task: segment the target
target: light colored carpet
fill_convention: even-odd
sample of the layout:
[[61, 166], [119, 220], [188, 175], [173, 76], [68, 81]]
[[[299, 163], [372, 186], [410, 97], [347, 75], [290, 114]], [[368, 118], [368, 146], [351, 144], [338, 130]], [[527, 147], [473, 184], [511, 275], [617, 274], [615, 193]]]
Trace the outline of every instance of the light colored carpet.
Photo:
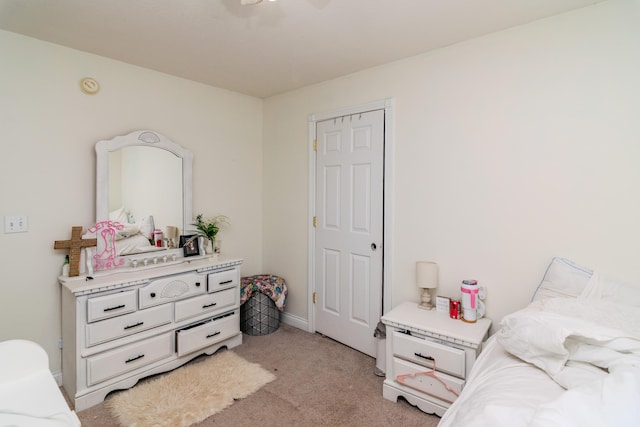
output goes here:
[[[376, 360], [319, 334], [308, 332], [281, 322], [278, 330], [266, 336], [243, 336], [243, 344], [231, 350], [248, 361], [258, 363], [265, 369], [277, 375], [277, 380], [271, 382], [247, 398], [236, 401], [233, 405], [202, 421], [193, 427], [248, 426], [273, 427], [437, 427], [440, 417], [424, 413], [401, 398], [394, 402], [384, 399], [382, 394], [383, 378], [374, 375]], [[120, 424], [107, 406], [109, 401], [125, 391], [110, 392], [105, 401], [88, 409], [78, 412], [83, 427], [114, 427]], [[211, 356], [200, 356], [184, 366], [203, 362]], [[146, 382], [168, 374], [160, 375], [141, 380], [134, 388], [139, 387]]]
[[272, 373], [265, 370], [258, 363], [251, 363], [231, 351], [221, 351], [198, 363], [189, 364], [148, 382], [139, 384], [131, 389], [116, 394], [107, 402], [110, 410], [123, 426], [135, 427], [158, 426], [185, 427], [201, 421], [233, 404], [234, 400], [245, 398], [276, 378]]

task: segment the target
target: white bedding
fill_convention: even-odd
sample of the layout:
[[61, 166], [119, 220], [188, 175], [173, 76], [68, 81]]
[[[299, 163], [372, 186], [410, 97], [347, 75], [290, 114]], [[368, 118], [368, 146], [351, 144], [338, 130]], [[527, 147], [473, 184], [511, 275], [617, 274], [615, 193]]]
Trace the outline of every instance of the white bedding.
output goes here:
[[154, 251], [163, 249], [161, 248], [156, 249], [150, 242], [153, 236], [153, 232], [155, 228], [153, 216], [149, 215], [142, 216], [136, 224], [130, 222], [130, 214], [128, 209], [121, 207], [109, 213], [109, 220], [119, 223], [116, 233], [117, 256], [121, 256]]
[[589, 299], [552, 298], [536, 301], [524, 309], [505, 317], [497, 334], [490, 339], [474, 367], [463, 392], [445, 414], [439, 426], [604, 426], [640, 426], [640, 309], [608, 301]]
[[479, 358], [475, 363], [461, 395], [446, 412], [439, 423], [439, 427], [460, 427], [464, 426], [485, 427], [493, 427], [505, 425], [514, 426], [527, 426], [538, 406], [561, 395], [564, 389], [551, 380], [545, 372], [506, 352], [494, 335], [487, 341]]
[[638, 426], [640, 421], [640, 308], [596, 299], [575, 299], [555, 298], [535, 302], [525, 309], [507, 316], [503, 319], [497, 339], [507, 351], [540, 368], [567, 391], [537, 409], [529, 424], [535, 426]]
[[163, 250], [167, 248], [165, 248], [152, 246], [147, 238], [140, 234], [136, 234], [129, 237], [117, 240], [117, 247], [118, 255], [121, 256], [128, 255], [145, 252], [150, 252], [158, 250]]
[[600, 380], [608, 374], [620, 369], [640, 368], [640, 308], [598, 300], [582, 300], [559, 298], [553, 298], [534, 302], [524, 309], [507, 316], [502, 320], [497, 339], [507, 351], [542, 369], [552, 378], [566, 389], [577, 387], [591, 381]]
[[49, 369], [48, 356], [42, 348], [34, 342], [16, 339], [0, 342], [0, 426], [5, 427], [23, 426], [34, 427], [80, 427], [80, 422], [75, 412], [70, 409]]

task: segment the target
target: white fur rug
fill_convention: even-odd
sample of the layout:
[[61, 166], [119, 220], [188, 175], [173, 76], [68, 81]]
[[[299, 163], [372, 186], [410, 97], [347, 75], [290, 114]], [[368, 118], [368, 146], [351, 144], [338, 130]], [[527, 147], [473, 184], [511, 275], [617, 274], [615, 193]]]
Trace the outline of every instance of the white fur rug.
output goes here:
[[141, 383], [130, 389], [116, 394], [107, 401], [107, 405], [123, 426], [132, 427], [160, 426], [185, 427], [201, 421], [229, 406], [237, 399], [245, 398], [276, 378], [273, 374], [265, 370], [258, 364], [249, 362], [231, 351], [222, 351], [201, 361], [186, 365], [150, 381]]

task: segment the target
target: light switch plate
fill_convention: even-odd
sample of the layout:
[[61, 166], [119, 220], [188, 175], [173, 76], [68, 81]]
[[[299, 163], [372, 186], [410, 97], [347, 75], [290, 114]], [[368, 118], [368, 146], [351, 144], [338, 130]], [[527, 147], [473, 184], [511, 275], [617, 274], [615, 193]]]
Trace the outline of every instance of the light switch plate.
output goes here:
[[13, 233], [28, 232], [28, 217], [25, 215], [10, 215], [5, 217], [5, 233]]

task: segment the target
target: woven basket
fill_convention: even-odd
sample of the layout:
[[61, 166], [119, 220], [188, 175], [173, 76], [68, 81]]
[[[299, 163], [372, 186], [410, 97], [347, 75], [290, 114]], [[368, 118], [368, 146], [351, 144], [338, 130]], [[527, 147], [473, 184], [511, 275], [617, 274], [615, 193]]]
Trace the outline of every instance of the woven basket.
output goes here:
[[248, 335], [256, 336], [261, 335], [266, 335], [276, 331], [278, 329], [280, 320], [280, 312], [273, 301], [267, 296], [261, 293], [257, 293], [247, 300], [240, 308], [240, 323], [242, 332]]

